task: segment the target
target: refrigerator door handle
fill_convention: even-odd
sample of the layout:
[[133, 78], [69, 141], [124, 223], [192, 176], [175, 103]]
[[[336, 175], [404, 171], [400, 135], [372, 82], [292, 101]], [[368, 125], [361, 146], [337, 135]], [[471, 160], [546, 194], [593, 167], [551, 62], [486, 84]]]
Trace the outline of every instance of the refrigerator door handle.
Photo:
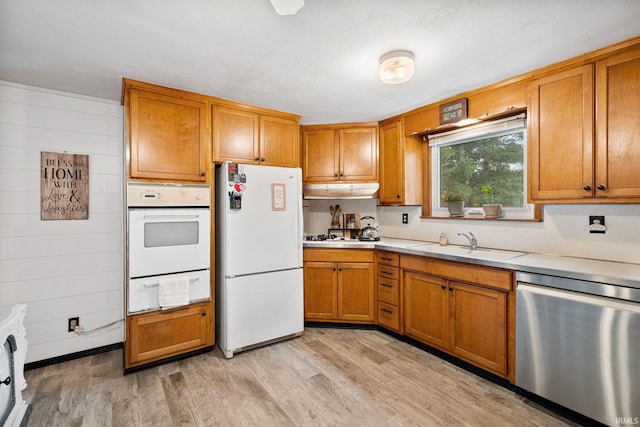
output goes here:
[[[302, 240], [303, 230], [303, 216], [302, 195], [300, 190], [297, 196], [297, 213], [298, 217], [297, 226], [298, 251], [298, 264], [301, 268], [303, 265], [303, 244]], [[301, 169], [297, 169], [298, 177], [299, 177], [301, 173]], [[298, 179], [298, 183], [300, 183], [300, 179]]]

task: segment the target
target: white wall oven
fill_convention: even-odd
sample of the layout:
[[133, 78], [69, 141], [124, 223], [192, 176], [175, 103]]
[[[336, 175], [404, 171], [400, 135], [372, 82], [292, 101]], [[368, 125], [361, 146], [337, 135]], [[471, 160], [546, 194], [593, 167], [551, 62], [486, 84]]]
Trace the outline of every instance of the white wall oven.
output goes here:
[[166, 294], [164, 286], [170, 286], [174, 296], [181, 292], [177, 285], [183, 284], [182, 294], [188, 292], [188, 303], [210, 299], [210, 236], [211, 230], [210, 185], [193, 185], [138, 183], [128, 183], [127, 190], [128, 219], [127, 248], [127, 270], [128, 274], [127, 307], [128, 313], [134, 313], [173, 307], [161, 295]]

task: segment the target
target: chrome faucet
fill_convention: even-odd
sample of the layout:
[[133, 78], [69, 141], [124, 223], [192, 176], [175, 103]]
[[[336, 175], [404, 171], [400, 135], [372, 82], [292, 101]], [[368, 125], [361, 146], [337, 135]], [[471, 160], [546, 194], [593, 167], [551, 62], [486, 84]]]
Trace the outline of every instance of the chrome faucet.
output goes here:
[[477, 240], [473, 234], [474, 233], [469, 232], [468, 234], [464, 233], [457, 233], [458, 236], [463, 236], [469, 241], [471, 250], [476, 250], [477, 248]]

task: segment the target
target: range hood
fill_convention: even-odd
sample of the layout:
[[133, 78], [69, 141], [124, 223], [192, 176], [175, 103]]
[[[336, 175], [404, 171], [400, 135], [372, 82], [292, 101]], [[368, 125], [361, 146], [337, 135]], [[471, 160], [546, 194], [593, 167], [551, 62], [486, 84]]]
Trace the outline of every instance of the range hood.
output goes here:
[[306, 199], [372, 199], [378, 197], [379, 183], [325, 183], [323, 184], [304, 184], [303, 189], [303, 197]]

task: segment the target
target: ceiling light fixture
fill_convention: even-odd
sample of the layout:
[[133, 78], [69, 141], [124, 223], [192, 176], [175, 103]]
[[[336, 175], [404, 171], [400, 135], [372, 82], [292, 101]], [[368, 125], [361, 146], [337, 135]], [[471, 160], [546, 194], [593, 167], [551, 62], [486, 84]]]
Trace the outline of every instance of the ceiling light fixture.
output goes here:
[[400, 84], [410, 80], [414, 73], [413, 54], [412, 52], [403, 50], [396, 50], [387, 53], [380, 58], [380, 65], [379, 72], [381, 80], [385, 83], [390, 84]]
[[304, 5], [304, 0], [270, 0], [272, 5], [276, 11], [280, 15], [295, 15]]

